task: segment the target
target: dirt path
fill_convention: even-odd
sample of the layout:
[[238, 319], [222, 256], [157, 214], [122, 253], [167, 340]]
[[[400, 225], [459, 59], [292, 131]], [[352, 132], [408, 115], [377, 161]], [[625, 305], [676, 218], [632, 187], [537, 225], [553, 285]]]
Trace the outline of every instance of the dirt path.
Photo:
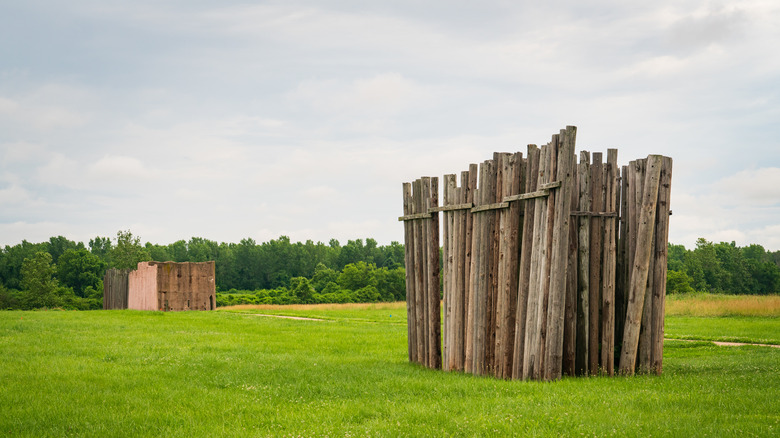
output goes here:
[[780, 348], [780, 345], [769, 344], [753, 343], [729, 342], [719, 341], [701, 340], [683, 339], [665, 338], [665, 340], [681, 341], [688, 342], [710, 342], [718, 346], [760, 346], [776, 348]]
[[251, 316], [270, 317], [288, 319], [300, 320], [317, 321], [327, 321], [329, 320], [314, 318], [304, 317], [290, 316], [282, 315], [262, 314], [258, 314], [252, 313], [250, 314], [246, 314]]

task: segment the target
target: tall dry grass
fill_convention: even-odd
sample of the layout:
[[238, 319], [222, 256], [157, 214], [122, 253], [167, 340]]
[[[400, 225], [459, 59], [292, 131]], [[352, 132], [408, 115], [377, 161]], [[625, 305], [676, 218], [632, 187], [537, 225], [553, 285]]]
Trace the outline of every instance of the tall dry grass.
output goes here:
[[303, 311], [320, 310], [393, 310], [405, 308], [406, 302], [392, 302], [388, 303], [384, 302], [382, 303], [352, 303], [330, 304], [304, 304], [282, 305], [263, 304], [259, 305], [239, 305], [220, 307], [220, 309], [233, 310], [299, 310]]
[[[753, 295], [694, 294], [687, 295], [668, 295], [666, 302], [666, 315], [673, 316], [699, 316], [706, 317], [729, 316], [747, 316], [780, 317], [780, 295], [757, 296]], [[324, 310], [395, 310], [405, 308], [406, 302], [393, 302], [391, 303], [355, 303], [333, 304], [257, 305], [238, 305], [219, 308], [227, 310], [297, 310], [301, 311]]]
[[751, 316], [774, 317], [780, 316], [780, 295], [769, 295], [765, 296], [745, 295], [699, 294], [689, 295], [668, 295], [666, 302], [666, 315], [673, 316], [702, 316], [706, 317], [729, 316]]

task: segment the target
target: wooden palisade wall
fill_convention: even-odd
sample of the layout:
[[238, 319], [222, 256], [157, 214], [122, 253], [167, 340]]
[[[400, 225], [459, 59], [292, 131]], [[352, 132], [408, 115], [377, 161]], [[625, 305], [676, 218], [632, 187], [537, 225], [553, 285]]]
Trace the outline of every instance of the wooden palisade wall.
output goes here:
[[[459, 187], [456, 175], [444, 175], [442, 205], [438, 205], [438, 179], [425, 177], [403, 186], [406, 259], [409, 360], [433, 368], [515, 379], [553, 380], [565, 375], [589, 375], [605, 373], [661, 372], [669, 206], [672, 160], [655, 154], [619, 168], [616, 149], [608, 149], [605, 161], [602, 153], [575, 152], [576, 128], [569, 126], [540, 148], [530, 144], [524, 157], [522, 153], [497, 153], [490, 159], [461, 173]], [[439, 212], [442, 212], [442, 306], [440, 310]]]

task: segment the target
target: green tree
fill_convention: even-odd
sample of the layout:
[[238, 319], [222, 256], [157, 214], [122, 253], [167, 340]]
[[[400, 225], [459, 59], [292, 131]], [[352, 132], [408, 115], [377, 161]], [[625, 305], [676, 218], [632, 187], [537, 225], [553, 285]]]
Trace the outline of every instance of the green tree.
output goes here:
[[50, 308], [62, 305], [62, 300], [57, 295], [57, 291], [59, 286], [57, 281], [54, 277], [55, 267], [52, 263], [52, 256], [47, 252], [40, 251], [36, 253], [33, 258], [28, 258], [24, 260], [22, 267], [22, 276], [21, 285], [23, 289], [22, 304], [25, 309], [32, 309], [46, 307]]
[[312, 278], [312, 284], [317, 292], [322, 292], [327, 285], [332, 282], [336, 282], [339, 274], [335, 271], [333, 269], [329, 268], [322, 263], [318, 263], [315, 268], [313, 277]]
[[98, 257], [102, 260], [108, 265], [112, 264], [111, 263], [110, 257], [112, 250], [112, 243], [110, 238], [97, 236], [89, 241], [90, 252]]
[[150, 261], [151, 257], [149, 252], [145, 247], [141, 245], [139, 237], [134, 237], [130, 230], [124, 231], [121, 230], [117, 232], [116, 244], [112, 250], [111, 255], [111, 259], [114, 267], [118, 269], [136, 269], [139, 262], [146, 261]]
[[667, 285], [666, 292], [667, 294], [678, 293], [691, 293], [696, 292], [691, 285], [692, 279], [684, 272], [681, 271], [667, 270]]
[[685, 261], [687, 256], [689, 252], [683, 245], [677, 245], [669, 243], [668, 245], [667, 258], [667, 266], [669, 270], [682, 271], [685, 269]]
[[308, 279], [304, 277], [296, 277], [290, 280], [290, 293], [297, 298], [298, 303], [307, 304], [314, 303], [314, 297], [315, 291]]
[[723, 290], [722, 288], [724, 272], [718, 259], [713, 243], [702, 238], [698, 238], [695, 249], [685, 259], [685, 272], [694, 280], [692, 285], [696, 290], [712, 292], [718, 292]]
[[169, 250], [169, 246], [165, 245], [153, 244], [147, 242], [145, 246], [146, 249], [149, 253], [151, 261], [152, 260], [164, 262], [167, 261], [173, 261], [173, 257], [170, 256]]
[[374, 274], [377, 280], [377, 289], [382, 297], [382, 301], [402, 301], [406, 299], [405, 282], [405, 270], [401, 266], [394, 269], [383, 268], [375, 269]]
[[374, 273], [375, 269], [375, 265], [360, 261], [359, 262], [347, 264], [339, 275], [337, 281], [338, 284], [344, 289], [355, 291], [370, 286], [376, 288], [377, 284], [377, 280]]
[[758, 288], [754, 278], [750, 274], [746, 263], [740, 250], [733, 241], [730, 243], [721, 242], [713, 246], [721, 269], [719, 277], [720, 284], [718, 288], [727, 293], [736, 294], [745, 294], [754, 293]]
[[77, 243], [66, 238], [62, 236], [58, 236], [56, 237], [51, 237], [47, 245], [47, 250], [51, 255], [54, 263], [58, 263], [60, 256], [70, 249], [74, 249], [85, 248], [82, 242]]
[[56, 266], [57, 279], [64, 285], [72, 288], [77, 297], [87, 297], [87, 288], [91, 287], [94, 290], [102, 290], [102, 278], [106, 268], [106, 264], [97, 256], [83, 248], [78, 249], [69, 249], [61, 256]]
[[21, 243], [13, 246], [5, 246], [3, 252], [3, 256], [0, 260], [0, 281], [8, 288], [17, 290], [22, 289], [21, 282], [21, 271], [24, 260], [29, 258], [32, 259], [38, 251], [48, 252], [48, 245], [45, 243], [33, 243], [23, 240]]

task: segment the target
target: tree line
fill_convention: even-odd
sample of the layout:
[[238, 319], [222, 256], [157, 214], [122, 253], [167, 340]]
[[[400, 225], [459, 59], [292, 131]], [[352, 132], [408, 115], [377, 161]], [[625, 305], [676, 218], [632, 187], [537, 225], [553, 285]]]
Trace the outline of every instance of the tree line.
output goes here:
[[667, 293], [689, 293], [694, 291], [715, 293], [764, 295], [780, 293], [780, 251], [770, 252], [760, 245], [754, 244], [743, 247], [736, 246], [735, 242], [728, 243], [724, 242], [715, 243], [699, 238], [694, 249], [688, 250], [682, 245], [669, 244], [667, 263], [668, 268]]
[[[141, 261], [161, 261], [192, 262], [215, 261], [217, 292], [236, 294], [245, 291], [271, 291], [275, 298], [282, 295], [282, 290], [297, 290], [306, 300], [302, 278], [306, 279], [316, 294], [338, 300], [364, 299], [374, 301], [405, 298], [405, 287], [400, 292], [398, 277], [403, 278], [404, 248], [397, 241], [382, 247], [372, 238], [351, 240], [344, 245], [334, 238], [326, 244], [319, 242], [291, 242], [287, 236], [261, 243], [249, 238], [233, 243], [218, 242], [198, 237], [163, 245], [148, 243], [144, 244], [129, 231], [118, 231], [116, 238], [95, 237], [86, 244], [70, 240], [62, 236], [52, 237], [47, 242], [31, 243], [25, 240], [14, 246], [6, 245], [0, 252], [0, 309], [27, 309], [42, 308], [95, 309], [102, 308], [102, 280], [107, 268], [132, 269]], [[355, 269], [366, 274], [367, 279], [351, 281]], [[291, 299], [278, 298], [275, 302], [296, 302]], [[329, 280], [322, 284], [323, 277]]]
[[[102, 277], [108, 268], [135, 268], [138, 262], [151, 260], [185, 262], [216, 261], [217, 305], [267, 303], [271, 304], [392, 301], [405, 299], [404, 246], [397, 242], [381, 247], [373, 238], [349, 240], [345, 246], [333, 238], [328, 242], [291, 242], [287, 236], [260, 243], [248, 238], [236, 243], [217, 242], [197, 237], [164, 245], [143, 243], [129, 231], [119, 231], [115, 238], [95, 237], [86, 244], [58, 236], [41, 243], [24, 242], [0, 249], [0, 309], [66, 308], [71, 309], [102, 309]], [[771, 294], [780, 292], [780, 251], [771, 252], [756, 244], [740, 248], [733, 243], [714, 243], [699, 238], [694, 249], [688, 250], [682, 245], [669, 244], [667, 293], [688, 293], [696, 291], [733, 294]]]

